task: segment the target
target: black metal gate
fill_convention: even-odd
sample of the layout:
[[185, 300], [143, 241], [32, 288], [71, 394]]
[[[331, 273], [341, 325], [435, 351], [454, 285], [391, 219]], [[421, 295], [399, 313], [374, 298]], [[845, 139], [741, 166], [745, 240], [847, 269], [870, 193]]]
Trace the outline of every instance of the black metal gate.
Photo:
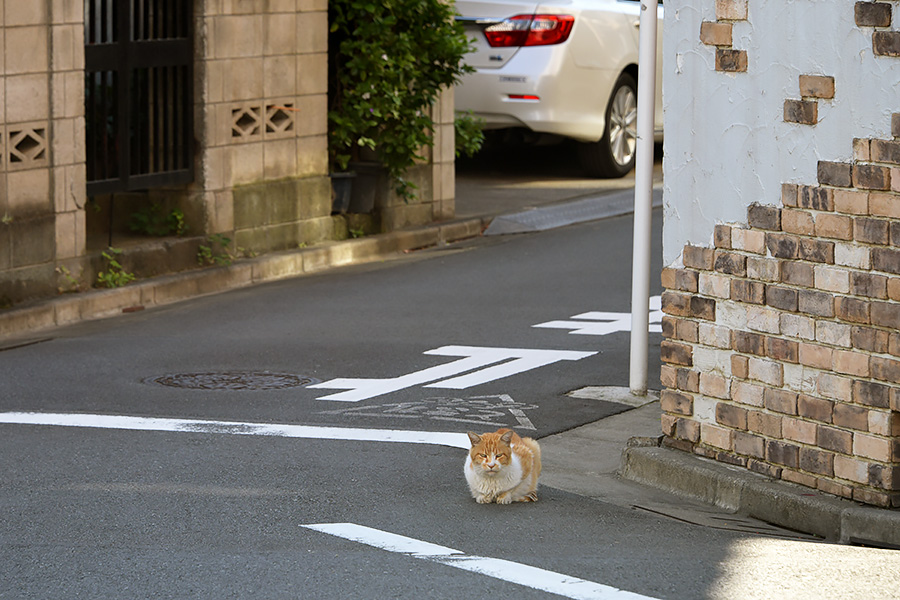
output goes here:
[[89, 196], [189, 183], [193, 180], [192, 79], [192, 0], [85, 0], [86, 137], [87, 189]]

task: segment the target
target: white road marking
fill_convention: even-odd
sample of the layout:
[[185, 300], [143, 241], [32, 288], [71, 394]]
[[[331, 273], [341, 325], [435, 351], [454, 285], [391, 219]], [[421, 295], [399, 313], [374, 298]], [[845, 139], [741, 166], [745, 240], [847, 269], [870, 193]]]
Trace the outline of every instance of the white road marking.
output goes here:
[[432, 382], [424, 387], [437, 388], [463, 389], [496, 380], [563, 360], [576, 361], [596, 354], [596, 352], [588, 352], [461, 346], [446, 346], [425, 352], [429, 355], [460, 356], [461, 359], [394, 378], [339, 378], [307, 386], [313, 389], [342, 389], [346, 391], [323, 396], [317, 399], [350, 402], [357, 402], [403, 389]]
[[539, 408], [534, 404], [525, 404], [517, 402], [507, 394], [477, 396], [467, 398], [445, 397], [434, 397], [416, 401], [390, 403], [321, 411], [317, 414], [332, 414], [346, 416], [388, 418], [421, 419], [439, 420], [498, 427], [512, 426], [504, 420], [507, 412], [516, 418], [519, 428], [535, 430], [535, 426], [523, 410]]
[[[568, 320], [559, 320], [542, 323], [532, 326], [538, 328], [570, 329], [569, 334], [582, 335], [607, 335], [613, 333], [631, 331], [631, 313], [623, 313], [592, 311], [570, 317], [573, 319], [578, 319], [582, 321]], [[661, 310], [661, 296], [650, 297], [649, 333], [662, 333], [661, 321], [664, 314]]]
[[65, 413], [5, 412], [0, 414], [0, 424], [8, 424], [75, 427], [126, 430], [242, 435], [351, 441], [394, 442], [440, 445], [469, 450], [471, 443], [465, 433], [373, 429], [258, 423], [161, 418], [90, 414]]
[[303, 524], [303, 527], [391, 552], [405, 554], [413, 558], [427, 560], [570, 598], [580, 600], [654, 600], [650, 597], [601, 584], [506, 560], [466, 554], [458, 550], [352, 523]]

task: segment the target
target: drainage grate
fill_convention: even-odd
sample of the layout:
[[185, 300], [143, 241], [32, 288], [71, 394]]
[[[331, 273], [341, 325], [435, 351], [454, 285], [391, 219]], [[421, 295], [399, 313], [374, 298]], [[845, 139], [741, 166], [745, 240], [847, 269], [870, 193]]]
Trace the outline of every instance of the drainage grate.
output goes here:
[[251, 371], [253, 372], [217, 372], [172, 374], [148, 379], [144, 381], [161, 385], [187, 389], [211, 390], [260, 391], [292, 388], [305, 386], [314, 383], [318, 383], [317, 379], [292, 374]]

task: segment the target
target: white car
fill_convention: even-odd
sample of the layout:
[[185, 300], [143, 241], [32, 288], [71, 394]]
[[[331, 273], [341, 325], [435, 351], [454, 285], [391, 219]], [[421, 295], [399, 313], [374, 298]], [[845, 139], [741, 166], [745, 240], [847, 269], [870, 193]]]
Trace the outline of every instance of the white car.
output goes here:
[[[638, 59], [640, 2], [636, 0], [559, 0], [549, 3], [538, 3], [519, 0], [456, 0], [456, 9], [474, 44], [475, 51], [467, 55], [466, 62], [477, 70], [464, 76], [455, 91], [456, 111], [472, 111], [484, 121], [485, 130], [515, 129], [579, 140], [579, 158], [588, 174], [601, 177], [620, 177], [631, 171], [634, 165], [636, 141], [637, 67]], [[658, 20], [655, 140], [662, 140], [661, 66], [662, 8], [660, 4]]]

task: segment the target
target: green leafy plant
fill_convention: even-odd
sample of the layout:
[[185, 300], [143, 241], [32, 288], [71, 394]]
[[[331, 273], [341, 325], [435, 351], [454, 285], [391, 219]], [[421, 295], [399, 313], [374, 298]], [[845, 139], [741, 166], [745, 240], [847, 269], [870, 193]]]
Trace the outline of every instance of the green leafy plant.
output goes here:
[[107, 251], [103, 251], [101, 254], [108, 262], [107, 270], [98, 272], [97, 283], [98, 287], [116, 288], [123, 287], [135, 279], [135, 274], [126, 272], [118, 260], [118, 257], [122, 254], [122, 250], [110, 246]]
[[183, 211], [177, 208], [167, 211], [159, 202], [154, 202], [149, 205], [133, 213], [130, 218], [129, 227], [131, 231], [147, 235], [156, 236], [183, 235], [187, 230]]
[[213, 234], [207, 237], [205, 245], [200, 243], [198, 253], [198, 263], [202, 265], [207, 265], [226, 266], [231, 265], [235, 258], [229, 247], [231, 239], [222, 234]]
[[470, 158], [474, 156], [482, 147], [485, 139], [483, 128], [484, 124], [484, 120], [477, 116], [471, 111], [457, 113], [454, 121], [455, 137], [455, 154], [457, 158], [464, 155]]
[[348, 232], [352, 239], [357, 239], [363, 237], [367, 234], [363, 229], [359, 228], [348, 228]]
[[455, 21], [452, 5], [441, 0], [330, 0], [329, 5], [330, 32], [329, 45], [329, 151], [332, 162], [338, 170], [346, 170], [350, 160], [358, 158], [360, 148], [374, 150], [394, 183], [397, 194], [408, 200], [415, 196], [415, 185], [404, 179], [405, 172], [420, 159], [420, 150], [433, 144], [434, 124], [429, 111], [443, 89], [456, 83], [461, 75], [472, 70], [461, 62], [471, 45], [461, 25]]

